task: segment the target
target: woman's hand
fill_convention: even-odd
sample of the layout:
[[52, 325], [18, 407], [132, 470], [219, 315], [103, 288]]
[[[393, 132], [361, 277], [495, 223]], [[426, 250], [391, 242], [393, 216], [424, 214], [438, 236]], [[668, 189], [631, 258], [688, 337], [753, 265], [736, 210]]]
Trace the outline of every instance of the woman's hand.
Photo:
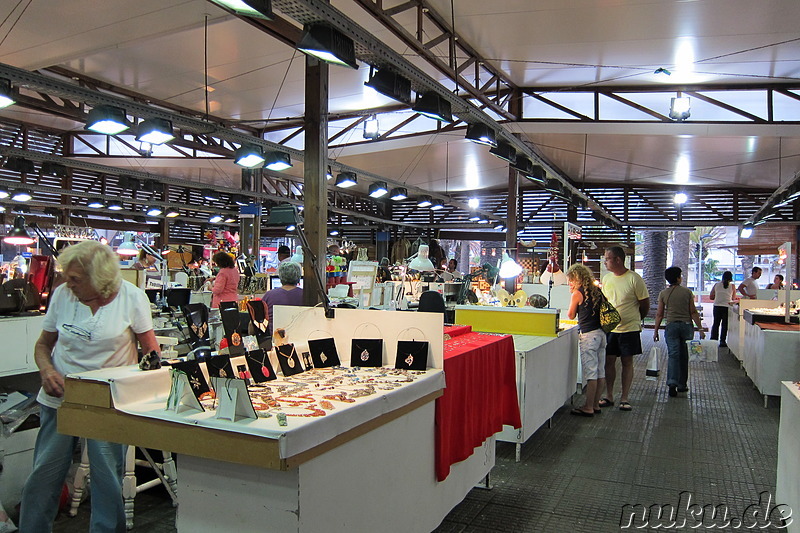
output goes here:
[[658, 330], [655, 330], [653, 336], [653, 340], [654, 342], [658, 342], [659, 340], [659, 334]]

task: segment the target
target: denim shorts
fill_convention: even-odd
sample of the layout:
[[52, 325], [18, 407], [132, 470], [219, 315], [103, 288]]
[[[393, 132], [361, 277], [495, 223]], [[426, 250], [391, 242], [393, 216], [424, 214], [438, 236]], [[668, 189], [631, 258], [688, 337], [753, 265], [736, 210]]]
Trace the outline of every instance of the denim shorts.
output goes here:
[[605, 379], [605, 373], [606, 333], [601, 329], [597, 329], [588, 332], [579, 334], [579, 345], [583, 376], [584, 379], [588, 380]]

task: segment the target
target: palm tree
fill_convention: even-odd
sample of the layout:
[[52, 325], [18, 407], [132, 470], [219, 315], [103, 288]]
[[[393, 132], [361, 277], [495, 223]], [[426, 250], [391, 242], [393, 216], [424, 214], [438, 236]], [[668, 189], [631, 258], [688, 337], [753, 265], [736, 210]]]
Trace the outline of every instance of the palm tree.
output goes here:
[[[698, 226], [689, 234], [689, 238], [694, 261], [696, 265], [705, 264], [705, 262], [710, 250], [724, 244], [726, 233], [725, 228], [721, 227], [712, 227]], [[703, 267], [698, 274], [700, 278], [697, 288], [698, 292], [704, 290], [704, 284], [706, 271], [706, 267]]]
[[666, 268], [667, 252], [667, 242], [668, 232], [664, 231], [648, 231], [643, 233], [643, 269], [642, 276], [647, 287], [650, 297], [650, 303], [651, 315], [656, 310], [658, 301], [658, 294], [665, 286], [664, 272]]

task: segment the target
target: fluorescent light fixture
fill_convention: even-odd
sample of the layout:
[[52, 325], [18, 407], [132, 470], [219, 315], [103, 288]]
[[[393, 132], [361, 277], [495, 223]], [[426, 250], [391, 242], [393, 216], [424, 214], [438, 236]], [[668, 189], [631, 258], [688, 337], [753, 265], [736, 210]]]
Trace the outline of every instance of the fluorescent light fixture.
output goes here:
[[411, 104], [411, 81], [408, 79], [387, 68], [383, 68], [372, 73], [370, 79], [364, 84], [379, 93], [390, 98], [406, 104]]
[[158, 206], [149, 206], [147, 207], [146, 207], [145, 211], [147, 215], [153, 217], [160, 216], [163, 212], [163, 210]]
[[430, 208], [431, 210], [436, 211], [440, 210], [444, 208], [444, 205], [442, 201], [437, 199], [433, 199]]
[[432, 201], [430, 196], [424, 195], [419, 198], [417, 205], [419, 207], [429, 207], [432, 205]]
[[416, 101], [412, 107], [412, 110], [427, 117], [444, 122], [453, 122], [451, 107], [450, 102], [442, 97], [434, 91], [429, 91], [420, 95], [418, 93]]
[[329, 232], [329, 235], [333, 236], [337, 236], [339, 235], [339, 231], [335, 229], [334, 229]]
[[125, 209], [121, 201], [117, 200], [110, 200], [107, 205], [107, 209], [117, 211]]
[[15, 103], [14, 96], [12, 92], [10, 80], [3, 78], [0, 81], [0, 108], [4, 108], [9, 106]]
[[86, 125], [86, 129], [99, 133], [109, 135], [115, 135], [129, 129], [131, 125], [126, 116], [125, 110], [120, 107], [101, 105], [94, 108], [88, 113]]
[[690, 117], [690, 109], [691, 105], [689, 97], [683, 97], [678, 92], [678, 96], [671, 99], [671, 104], [669, 116], [672, 119], [678, 121], [683, 121]]
[[486, 219], [480, 219], [479, 221], [478, 219], [478, 224], [487, 224], [490, 222]]
[[473, 216], [469, 218], [469, 221], [473, 222], [477, 222], [481, 220], [481, 217], [477, 216]]
[[174, 218], [180, 215], [180, 211], [176, 208], [170, 207], [169, 209], [168, 207], [164, 214], [166, 218]]
[[294, 254], [290, 257], [289, 261], [297, 263], [301, 265], [303, 264], [304, 260], [304, 258], [302, 246], [296, 246]]
[[379, 198], [385, 196], [389, 192], [387, 186], [386, 182], [374, 182], [369, 187], [369, 196], [375, 198]]
[[515, 261], [509, 256], [508, 252], [504, 251], [502, 257], [499, 273], [499, 276], [504, 279], [513, 278], [518, 276], [522, 271], [522, 267]]
[[117, 249], [117, 254], [125, 256], [132, 256], [136, 255], [140, 252], [138, 248], [134, 242], [134, 234], [130, 232], [125, 232], [123, 237], [123, 241]]
[[201, 194], [205, 200], [214, 201], [218, 201], [220, 198], [219, 194], [215, 191], [211, 189], [202, 189]]
[[90, 198], [87, 203], [87, 207], [95, 209], [106, 207], [106, 205], [103, 199], [99, 198]]
[[212, 0], [212, 2], [231, 10], [238, 14], [258, 18], [269, 20], [273, 20], [273, 12], [270, 0]]
[[468, 124], [465, 138], [476, 143], [491, 146], [496, 146], [497, 143], [495, 130], [482, 123]]
[[300, 51], [326, 62], [357, 69], [358, 65], [355, 56], [355, 46], [353, 40], [332, 27], [321, 24], [311, 24], [305, 26], [303, 34], [297, 47]]
[[421, 243], [416, 257], [410, 261], [409, 266], [408, 264], [409, 269], [420, 271], [432, 271], [436, 269], [429, 258], [429, 246]]
[[157, 145], [163, 144], [175, 138], [171, 121], [160, 118], [153, 118], [144, 121], [138, 125], [137, 141]]
[[336, 179], [335, 186], [342, 188], [349, 188], [357, 184], [357, 177], [355, 173], [350, 171], [340, 172]]
[[377, 118], [373, 115], [364, 121], [363, 138], [368, 139], [377, 139], [380, 135], [379, 128], [379, 124]]
[[238, 165], [248, 168], [252, 168], [265, 162], [265, 158], [261, 148], [251, 145], [243, 145], [235, 151], [234, 162]]
[[392, 189], [390, 195], [390, 199], [394, 201], [400, 201], [404, 200], [408, 198], [408, 193], [406, 188], [401, 187], [397, 187]]
[[282, 171], [291, 168], [292, 166], [290, 154], [286, 152], [276, 151], [265, 153], [264, 158], [264, 168], [275, 171]]
[[209, 217], [208, 221], [213, 224], [221, 222], [223, 219], [222, 215], [216, 214]]
[[687, 202], [688, 201], [688, 197], [685, 193], [681, 192], [674, 194], [673, 202], [676, 204], [683, 204]]
[[25, 228], [25, 221], [24, 217], [19, 215], [15, 217], [12, 228], [8, 235], [3, 238], [3, 241], [8, 244], [14, 245], [25, 246], [33, 244], [36, 240], [31, 237]]
[[19, 189], [11, 192], [11, 199], [15, 201], [24, 202], [32, 200], [32, 195], [30, 191], [23, 189]]
[[500, 141], [496, 145], [490, 148], [489, 153], [490, 153], [508, 162], [513, 164], [516, 159], [516, 151], [510, 144]]
[[480, 200], [477, 198], [468, 198], [468, 204], [469, 208], [473, 209], [477, 209], [480, 205]]
[[740, 237], [746, 239], [751, 237], [753, 232], [753, 224], [749, 223], [745, 223], [740, 231]]

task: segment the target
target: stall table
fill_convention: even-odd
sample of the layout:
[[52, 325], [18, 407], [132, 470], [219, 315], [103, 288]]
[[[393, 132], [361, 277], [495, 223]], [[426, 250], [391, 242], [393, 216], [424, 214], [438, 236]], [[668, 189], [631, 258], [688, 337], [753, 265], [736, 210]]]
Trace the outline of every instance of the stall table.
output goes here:
[[[800, 463], [800, 433], [797, 428], [800, 423], [800, 382], [783, 381], [781, 388], [781, 407], [778, 446], [776, 497], [776, 504], [787, 504], [795, 513], [800, 507]], [[788, 533], [800, 533], [800, 519], [793, 515], [792, 523], [787, 528]]]
[[794, 324], [784, 324], [772, 322], [760, 322], [748, 309], [745, 313], [743, 356], [742, 360], [745, 371], [764, 398], [764, 407], [768, 407], [768, 396], [781, 396], [781, 381], [788, 380], [800, 380], [800, 325]]

